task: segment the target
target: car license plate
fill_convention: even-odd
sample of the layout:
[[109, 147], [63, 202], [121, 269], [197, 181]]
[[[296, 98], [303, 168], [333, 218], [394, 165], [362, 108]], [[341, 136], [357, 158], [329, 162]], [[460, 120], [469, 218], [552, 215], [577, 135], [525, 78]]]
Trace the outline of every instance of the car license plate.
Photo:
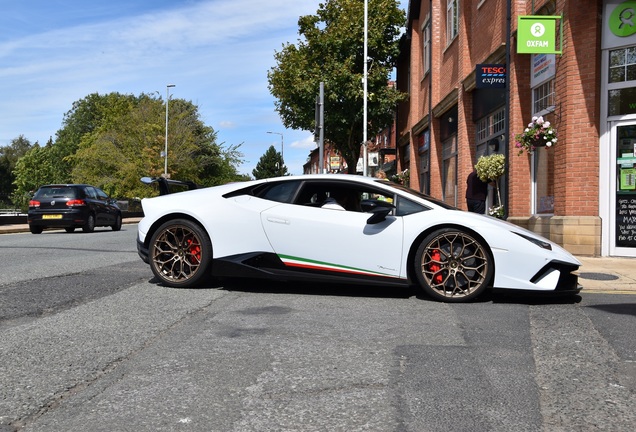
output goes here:
[[44, 215], [43, 214], [42, 219], [62, 219], [62, 215], [60, 214], [51, 214], [49, 215]]

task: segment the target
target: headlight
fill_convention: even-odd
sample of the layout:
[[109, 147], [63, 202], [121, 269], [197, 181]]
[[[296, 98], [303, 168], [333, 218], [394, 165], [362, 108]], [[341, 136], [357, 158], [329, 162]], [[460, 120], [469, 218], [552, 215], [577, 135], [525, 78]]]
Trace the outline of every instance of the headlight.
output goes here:
[[543, 241], [539, 239], [516, 232], [513, 231], [513, 233], [527, 240], [544, 249], [548, 250], [552, 250], [552, 247], [550, 243]]

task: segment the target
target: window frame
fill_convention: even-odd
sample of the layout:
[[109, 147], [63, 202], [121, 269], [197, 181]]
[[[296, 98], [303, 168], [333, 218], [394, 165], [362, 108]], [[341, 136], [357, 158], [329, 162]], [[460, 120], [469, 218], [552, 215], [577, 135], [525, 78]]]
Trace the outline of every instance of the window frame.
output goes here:
[[459, 0], [447, 0], [446, 15], [446, 30], [447, 46], [449, 46], [459, 34]]
[[424, 21], [421, 29], [422, 45], [422, 78], [426, 77], [430, 71], [431, 67], [431, 25], [430, 14], [428, 14]]

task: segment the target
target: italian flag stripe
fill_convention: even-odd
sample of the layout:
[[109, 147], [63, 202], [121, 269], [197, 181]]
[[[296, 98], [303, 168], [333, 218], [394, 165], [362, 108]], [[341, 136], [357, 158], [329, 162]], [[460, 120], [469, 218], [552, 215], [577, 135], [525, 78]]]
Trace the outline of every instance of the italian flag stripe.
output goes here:
[[314, 260], [284, 255], [279, 255], [279, 258], [283, 261], [286, 266], [317, 270], [337, 272], [351, 274], [372, 276], [395, 277], [395, 276], [379, 272], [352, 267]]

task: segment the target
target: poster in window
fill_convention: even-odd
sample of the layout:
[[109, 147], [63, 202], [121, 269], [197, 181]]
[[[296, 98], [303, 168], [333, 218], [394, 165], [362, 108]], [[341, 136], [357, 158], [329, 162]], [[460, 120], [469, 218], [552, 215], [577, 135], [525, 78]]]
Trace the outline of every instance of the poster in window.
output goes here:
[[636, 247], [636, 195], [631, 194], [617, 196], [616, 211], [616, 235], [615, 242], [617, 247]]
[[624, 169], [620, 169], [620, 190], [636, 190], [636, 169], [632, 168], [628, 168]]

